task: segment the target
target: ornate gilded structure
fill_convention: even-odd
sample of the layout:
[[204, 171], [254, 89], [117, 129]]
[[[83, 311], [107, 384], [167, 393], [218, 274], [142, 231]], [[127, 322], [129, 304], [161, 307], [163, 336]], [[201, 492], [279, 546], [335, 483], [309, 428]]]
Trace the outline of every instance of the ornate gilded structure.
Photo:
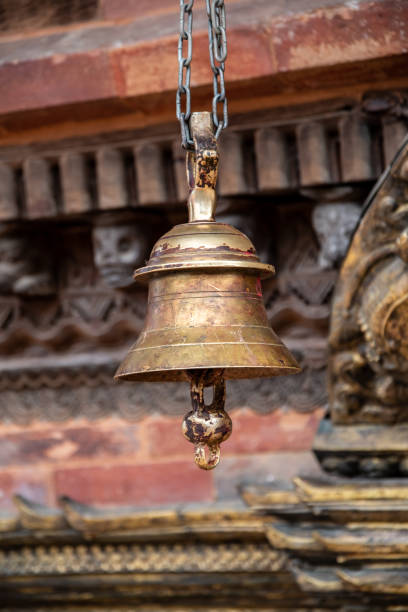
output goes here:
[[370, 195], [340, 271], [333, 299], [329, 339], [330, 350], [329, 381], [330, 419], [323, 422], [314, 447], [326, 470], [349, 474], [362, 473], [373, 476], [385, 475], [406, 475], [408, 447], [404, 433], [408, 417], [406, 402], [408, 390], [406, 336], [408, 287], [407, 283], [408, 205], [408, 140], [406, 138], [396, 156]]
[[297, 610], [347, 611], [352, 610], [398, 611], [408, 610], [407, 564], [408, 534], [404, 521], [408, 508], [408, 487], [406, 482], [379, 481], [375, 483], [295, 478], [293, 486], [248, 484], [241, 489], [243, 504], [211, 506], [211, 513], [206, 506], [143, 511], [129, 508], [105, 510], [85, 506], [69, 499], [61, 500], [62, 510], [58, 511], [33, 504], [21, 497], [16, 498], [17, 515], [2, 518], [0, 525], [0, 576], [2, 584], [1, 610], [24, 610], [28, 604], [35, 612], [60, 609], [73, 611], [146, 609], [165, 610]]

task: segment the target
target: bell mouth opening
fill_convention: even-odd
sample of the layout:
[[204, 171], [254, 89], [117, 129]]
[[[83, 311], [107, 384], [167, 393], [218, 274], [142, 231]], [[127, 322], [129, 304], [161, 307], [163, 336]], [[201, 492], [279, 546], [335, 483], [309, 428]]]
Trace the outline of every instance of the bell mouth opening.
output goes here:
[[[228, 366], [224, 367], [220, 365], [210, 369], [218, 370], [222, 368], [223, 372], [224, 379], [231, 380], [259, 378], [271, 378], [276, 376], [296, 374], [300, 372], [301, 368], [294, 361], [294, 365], [281, 365], [262, 367], [256, 367]], [[176, 368], [169, 370], [154, 370], [147, 372], [122, 372], [118, 371], [115, 377], [116, 380], [132, 382], [191, 382], [188, 374], [188, 370]], [[209, 366], [198, 367], [194, 365], [194, 370], [208, 370]]]

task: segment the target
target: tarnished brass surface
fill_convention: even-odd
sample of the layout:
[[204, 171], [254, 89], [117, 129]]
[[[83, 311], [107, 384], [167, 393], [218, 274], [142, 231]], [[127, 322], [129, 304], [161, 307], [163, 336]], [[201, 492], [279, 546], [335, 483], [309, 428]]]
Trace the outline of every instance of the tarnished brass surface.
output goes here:
[[149, 305], [144, 330], [121, 365], [116, 376], [122, 379], [158, 382], [163, 381], [189, 381], [186, 369], [223, 369], [225, 378], [247, 378], [299, 372], [296, 362], [268, 324], [258, 277], [252, 274], [227, 270], [223, 272], [214, 270], [210, 273], [180, 271], [176, 274], [167, 274], [153, 277], [149, 286]]
[[[224, 409], [225, 403], [225, 382], [222, 370], [199, 370], [188, 372], [191, 382], [191, 396], [193, 408], [184, 418], [182, 428], [184, 436], [195, 445], [195, 460], [198, 466], [206, 470], [215, 468], [218, 463], [220, 456], [220, 444], [230, 436], [232, 431], [232, 423], [231, 419]], [[205, 405], [204, 398], [204, 388], [210, 384], [213, 386], [214, 396], [211, 405]], [[209, 458], [205, 457], [205, 446], [208, 446]]]
[[330, 419], [322, 422], [314, 446], [316, 454], [326, 470], [347, 475], [364, 474], [371, 477], [386, 476], [405, 476], [408, 472], [408, 438], [398, 428], [408, 421], [407, 401], [408, 397], [408, 188], [406, 169], [408, 162], [408, 138], [406, 138], [397, 154], [369, 196], [363, 215], [353, 237], [341, 269], [333, 300], [329, 340], [330, 344], [329, 377]]
[[159, 275], [192, 270], [196, 272], [229, 271], [242, 271], [256, 275], [263, 279], [271, 277], [274, 273], [274, 266], [260, 262], [254, 246], [247, 237], [238, 230], [227, 224], [203, 220], [195, 222], [177, 225], [159, 239], [153, 247], [149, 260], [143, 268], [136, 270], [134, 277], [136, 281], [143, 282], [150, 281]]
[[398, 154], [372, 193], [366, 205], [366, 210], [356, 231], [341, 270], [334, 297], [330, 333], [331, 362], [330, 381], [333, 420], [337, 423], [387, 423], [408, 421], [406, 402], [408, 398], [407, 319], [408, 284], [407, 280], [408, 244], [407, 236], [408, 218], [408, 183], [403, 170], [408, 158], [408, 137]]
[[299, 372], [297, 363], [269, 326], [262, 298], [261, 280], [274, 274], [274, 267], [260, 262], [253, 245], [245, 235], [231, 226], [213, 221], [214, 207], [207, 205], [211, 197], [215, 207], [215, 186], [217, 161], [216, 146], [208, 113], [195, 113], [192, 119], [192, 131], [196, 146], [195, 154], [190, 154], [188, 165], [191, 191], [189, 201], [190, 219], [200, 219], [176, 226], [156, 242], [147, 265], [134, 273], [135, 280], [149, 282], [148, 310], [144, 330], [118, 370], [116, 377], [120, 379], [158, 382], [188, 380], [187, 369], [223, 369], [225, 378], [249, 378]]
[[243, 506], [239, 501], [196, 506], [187, 505], [176, 508], [96, 508], [63, 498], [61, 513], [20, 497], [16, 500], [18, 513], [0, 531], [0, 577], [2, 585], [1, 609], [28, 609], [41, 611], [58, 609], [79, 612], [87, 610], [121, 610], [124, 604], [138, 610], [149, 604], [151, 610], [268, 610], [325, 611], [395, 612], [408, 609], [408, 523], [408, 482], [391, 480], [368, 481], [359, 479], [351, 483], [343, 479], [296, 477], [293, 482], [244, 485], [240, 492], [250, 507]]
[[187, 152], [187, 177], [190, 189], [188, 204], [189, 222], [193, 222], [203, 220], [214, 221], [215, 210], [216, 206], [216, 197], [215, 190], [218, 168], [218, 154], [217, 145], [210, 113], [193, 113], [190, 120], [191, 128], [194, 144], [194, 151]]
[[[271, 276], [274, 271], [273, 266], [261, 263], [251, 242], [244, 234], [229, 225], [215, 222], [215, 186], [217, 173], [218, 155], [210, 113], [197, 113], [192, 116], [191, 126], [195, 147], [194, 153], [188, 153], [187, 169], [190, 191], [188, 203], [189, 223], [177, 225], [156, 242], [147, 265], [135, 272], [135, 280], [149, 283], [148, 309], [144, 329], [117, 371], [116, 378], [131, 381], [157, 382], [168, 381], [190, 381], [192, 386], [193, 410], [184, 421], [184, 433], [196, 446], [195, 461], [202, 469], [212, 469], [219, 462], [219, 444], [231, 431], [231, 421], [223, 410], [224, 394], [210, 406], [204, 406], [203, 389], [211, 383], [205, 372], [218, 371], [223, 373], [215, 392], [224, 386], [224, 379], [266, 377], [299, 372], [300, 368], [293, 357], [269, 326], [262, 298], [261, 279]], [[209, 446], [209, 457], [205, 458], [205, 445]]]

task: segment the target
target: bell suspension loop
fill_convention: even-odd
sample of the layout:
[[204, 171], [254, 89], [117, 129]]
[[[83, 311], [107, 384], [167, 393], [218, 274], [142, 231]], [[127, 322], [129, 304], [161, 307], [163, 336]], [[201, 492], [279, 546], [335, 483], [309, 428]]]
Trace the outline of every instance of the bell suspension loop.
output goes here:
[[218, 168], [218, 156], [217, 143], [214, 133], [214, 127], [211, 112], [199, 112], [191, 114], [190, 127], [194, 144], [194, 150], [187, 152], [186, 161], [187, 179], [190, 192], [188, 200], [188, 206], [189, 222], [202, 221], [214, 221], [216, 202], [216, 195], [215, 190]]

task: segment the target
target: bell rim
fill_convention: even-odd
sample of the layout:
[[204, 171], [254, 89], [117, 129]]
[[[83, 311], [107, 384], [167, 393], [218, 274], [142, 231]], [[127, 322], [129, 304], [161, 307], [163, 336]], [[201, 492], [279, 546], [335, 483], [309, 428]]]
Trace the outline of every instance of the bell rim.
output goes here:
[[[226, 365], [224, 366], [218, 364], [215, 366], [193, 366], [192, 369], [197, 370], [206, 370], [210, 369], [219, 370], [223, 370], [225, 380], [241, 380], [259, 378], [273, 378], [284, 375], [293, 375], [301, 373], [302, 369], [300, 366], [291, 366], [287, 365], [277, 366], [254, 366], [254, 367]], [[172, 368], [141, 371], [124, 373], [119, 372], [120, 366], [114, 376], [114, 380], [119, 382], [158, 382], [190, 382], [186, 372], [191, 368], [182, 368], [178, 367]], [[247, 373], [256, 371], [256, 375], [230, 376], [230, 371], [236, 372], [245, 370]], [[177, 378], [167, 379], [167, 375], [175, 374], [177, 372], [181, 375]], [[276, 374], [270, 372], [276, 370]]]
[[188, 345], [173, 343], [159, 346], [155, 343], [142, 346], [147, 338], [142, 338], [141, 345], [137, 342], [135, 346], [131, 348], [117, 369], [114, 379], [121, 380], [132, 380], [158, 382], [168, 380], [180, 381], [185, 379], [186, 370], [223, 369], [225, 379], [260, 378], [299, 373], [301, 369], [295, 358], [286, 346], [280, 342], [221, 342], [200, 343], [194, 342]]
[[275, 269], [273, 265], [260, 262], [250, 262], [235, 260], [204, 260], [196, 261], [187, 259], [179, 262], [161, 263], [157, 265], [148, 265], [136, 270], [133, 276], [134, 280], [141, 282], [147, 282], [153, 275], [168, 274], [174, 272], [186, 271], [190, 272], [197, 271], [218, 271], [221, 269], [226, 270], [230, 269], [235, 271], [239, 270], [256, 275], [259, 275], [261, 280], [265, 280], [275, 275]]

